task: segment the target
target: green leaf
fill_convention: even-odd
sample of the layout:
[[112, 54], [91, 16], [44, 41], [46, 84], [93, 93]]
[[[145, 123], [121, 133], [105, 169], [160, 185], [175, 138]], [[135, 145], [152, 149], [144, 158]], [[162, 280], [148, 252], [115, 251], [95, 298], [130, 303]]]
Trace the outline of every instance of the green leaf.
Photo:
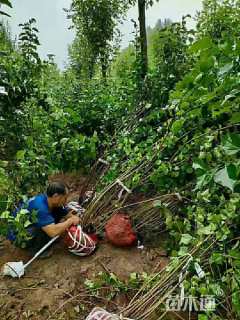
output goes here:
[[60, 141], [61, 144], [66, 144], [67, 141], [69, 141], [69, 138], [62, 138]]
[[225, 96], [224, 100], [221, 105], [223, 105], [229, 100], [233, 98], [237, 98], [236, 97], [240, 92], [240, 90], [235, 89], [233, 90], [229, 93], [229, 94]]
[[[240, 295], [239, 290], [238, 288], [236, 292], [233, 292], [232, 298], [232, 302], [235, 310], [236, 310], [239, 315], [240, 313], [240, 305], [239, 300], [240, 302]], [[237, 282], [236, 287], [237, 289], [239, 284]]]
[[182, 129], [184, 122], [184, 120], [182, 119], [178, 119], [180, 120], [177, 120], [173, 123], [171, 131], [175, 134], [176, 134]]
[[213, 178], [213, 174], [211, 171], [210, 173], [202, 174], [198, 176], [197, 180], [197, 184], [195, 188], [195, 190], [202, 189], [204, 187], [205, 187], [211, 183]]
[[26, 152], [26, 150], [19, 150], [16, 155], [17, 160], [23, 160]]
[[1, 212], [0, 218], [4, 219], [8, 219], [10, 215], [10, 212], [6, 211], [5, 210], [2, 214]]
[[131, 273], [130, 274], [130, 279], [133, 280], [137, 280], [137, 273], [135, 272]]
[[222, 254], [220, 253], [214, 252], [210, 258], [210, 263], [215, 263], [220, 265], [224, 262], [224, 258]]
[[233, 67], [233, 64], [231, 63], [229, 63], [225, 65], [221, 68], [220, 69], [218, 73], [220, 76], [224, 75], [224, 74], [229, 72]]
[[19, 215], [25, 215], [29, 214], [29, 210], [25, 209], [21, 209], [18, 214]]
[[236, 166], [233, 164], [229, 164], [227, 167], [227, 169], [228, 175], [230, 179], [237, 180], [237, 173], [238, 169], [237, 171], [237, 166]]
[[24, 224], [24, 228], [26, 228], [30, 226], [31, 225], [33, 224], [29, 221], [26, 221]]
[[240, 181], [237, 181], [234, 186], [234, 192], [239, 193], [240, 193]]
[[191, 241], [192, 243], [193, 237], [189, 234], [182, 234], [181, 241], [180, 239], [180, 244], [188, 245]]
[[240, 251], [237, 249], [230, 249], [228, 254], [235, 259], [240, 260]]
[[223, 253], [213, 253], [211, 257], [210, 258], [210, 263], [214, 263], [220, 265], [224, 262], [224, 258], [222, 254]]
[[0, 166], [3, 168], [7, 168], [9, 163], [9, 162], [4, 160], [0, 160]]
[[187, 246], [184, 246], [180, 247], [180, 248], [178, 252], [178, 255], [181, 256], [186, 256], [184, 255], [188, 254], [188, 247]]
[[240, 112], [235, 112], [234, 114], [233, 112], [231, 119], [230, 118], [230, 123], [235, 124], [235, 123], [239, 123], [240, 121]]
[[225, 165], [225, 168], [222, 169], [217, 172], [214, 177], [214, 181], [219, 184], [230, 189], [233, 193], [234, 189], [234, 185], [236, 181], [230, 178], [229, 175], [228, 169]]
[[201, 235], [209, 235], [213, 233], [212, 227], [211, 225], [207, 225], [209, 226], [199, 228], [198, 230], [198, 234]]
[[233, 155], [239, 152], [240, 150], [240, 135], [238, 134], [232, 133], [223, 137], [223, 141], [222, 142], [223, 148], [228, 155]]
[[210, 37], [206, 37], [196, 42], [191, 46], [190, 51], [192, 53], [198, 53], [196, 52], [200, 51], [204, 49], [207, 49], [211, 47], [212, 47], [213, 43]]
[[199, 63], [200, 71], [202, 72], [206, 72], [214, 66], [214, 59], [211, 55], [210, 57], [202, 57]]
[[204, 161], [200, 159], [196, 159], [196, 161], [195, 159], [192, 166], [194, 170], [195, 168], [196, 174], [197, 176], [201, 176], [205, 174], [210, 171], [209, 167], [207, 165]]
[[203, 104], [205, 104], [209, 102], [215, 98], [216, 96], [216, 92], [213, 92], [209, 93], [200, 97], [199, 101]]
[[94, 288], [95, 286], [94, 282], [88, 279], [86, 279], [84, 283], [84, 285], [90, 289]]

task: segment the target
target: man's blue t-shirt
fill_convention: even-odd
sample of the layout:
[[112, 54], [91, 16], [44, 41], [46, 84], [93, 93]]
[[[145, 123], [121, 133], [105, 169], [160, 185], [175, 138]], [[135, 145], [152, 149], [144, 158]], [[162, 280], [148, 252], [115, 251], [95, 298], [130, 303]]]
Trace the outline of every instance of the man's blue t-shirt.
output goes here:
[[[36, 212], [36, 222], [32, 224], [32, 225], [29, 229], [31, 235], [31, 227], [40, 228], [55, 223], [55, 220], [48, 207], [47, 195], [43, 194], [40, 194], [36, 196], [30, 199], [29, 199], [27, 203], [22, 203], [12, 214], [15, 218], [21, 209], [25, 209], [29, 211], [29, 216], [30, 218], [30, 213], [34, 211]], [[16, 236], [13, 231], [10, 231], [8, 235], [8, 239], [12, 241], [16, 240]]]
[[34, 210], [36, 211], [37, 217], [37, 221], [34, 225], [39, 228], [41, 228], [47, 225], [51, 224], [55, 222], [54, 218], [49, 210], [48, 204], [47, 197], [45, 194], [41, 194], [32, 198], [28, 201], [28, 205], [26, 209], [30, 212], [31, 212]]

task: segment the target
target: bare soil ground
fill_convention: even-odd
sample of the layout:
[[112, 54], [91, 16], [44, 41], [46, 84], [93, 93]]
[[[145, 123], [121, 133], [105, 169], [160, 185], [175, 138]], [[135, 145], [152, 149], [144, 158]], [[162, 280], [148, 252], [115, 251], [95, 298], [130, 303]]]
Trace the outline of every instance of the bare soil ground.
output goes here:
[[[54, 253], [52, 257], [47, 259], [38, 259], [26, 270], [26, 274], [22, 279], [1, 278], [0, 287], [0, 318], [5, 320], [22, 319], [83, 319], [89, 310], [96, 305], [108, 307], [113, 302], [103, 301], [96, 299], [91, 300], [85, 298], [77, 297], [81, 289], [85, 287], [83, 282], [87, 279], [93, 279], [100, 271], [113, 273], [120, 279], [124, 281], [128, 279], [130, 274], [134, 272], [140, 273], [145, 272], [149, 273], [154, 269], [157, 271], [164, 267], [168, 262], [168, 257], [161, 257], [165, 252], [161, 249], [145, 249], [141, 250], [136, 248], [125, 249], [113, 247], [106, 243], [101, 243], [97, 251], [92, 256], [83, 258], [72, 255], [65, 249], [62, 243], [57, 243], [54, 248]], [[6, 240], [4, 246], [1, 250], [0, 267], [5, 263], [11, 261], [18, 261], [23, 260], [25, 263], [29, 258], [28, 254], [23, 250], [15, 248]], [[122, 306], [128, 302], [128, 297], [121, 297], [121, 295], [116, 298], [114, 303], [120, 303]], [[82, 313], [82, 305], [86, 303], [86, 311]]]

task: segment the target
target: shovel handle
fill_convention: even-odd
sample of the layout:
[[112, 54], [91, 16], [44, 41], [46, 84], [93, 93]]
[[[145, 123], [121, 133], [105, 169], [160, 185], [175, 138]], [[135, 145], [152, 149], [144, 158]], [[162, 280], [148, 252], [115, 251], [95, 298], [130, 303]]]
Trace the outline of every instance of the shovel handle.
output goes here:
[[36, 258], [40, 255], [54, 242], [59, 238], [59, 236], [55, 236], [55, 237], [51, 239], [48, 243], [35, 254], [33, 258], [28, 261], [24, 266], [24, 269], [28, 267]]

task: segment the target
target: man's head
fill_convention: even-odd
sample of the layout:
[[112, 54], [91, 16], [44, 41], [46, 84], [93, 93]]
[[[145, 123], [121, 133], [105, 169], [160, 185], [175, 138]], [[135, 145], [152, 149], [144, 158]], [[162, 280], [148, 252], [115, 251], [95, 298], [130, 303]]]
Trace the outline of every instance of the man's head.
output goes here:
[[52, 182], [48, 185], [47, 190], [47, 196], [50, 203], [53, 208], [60, 207], [66, 204], [68, 191], [67, 188], [64, 183], [60, 182]]

